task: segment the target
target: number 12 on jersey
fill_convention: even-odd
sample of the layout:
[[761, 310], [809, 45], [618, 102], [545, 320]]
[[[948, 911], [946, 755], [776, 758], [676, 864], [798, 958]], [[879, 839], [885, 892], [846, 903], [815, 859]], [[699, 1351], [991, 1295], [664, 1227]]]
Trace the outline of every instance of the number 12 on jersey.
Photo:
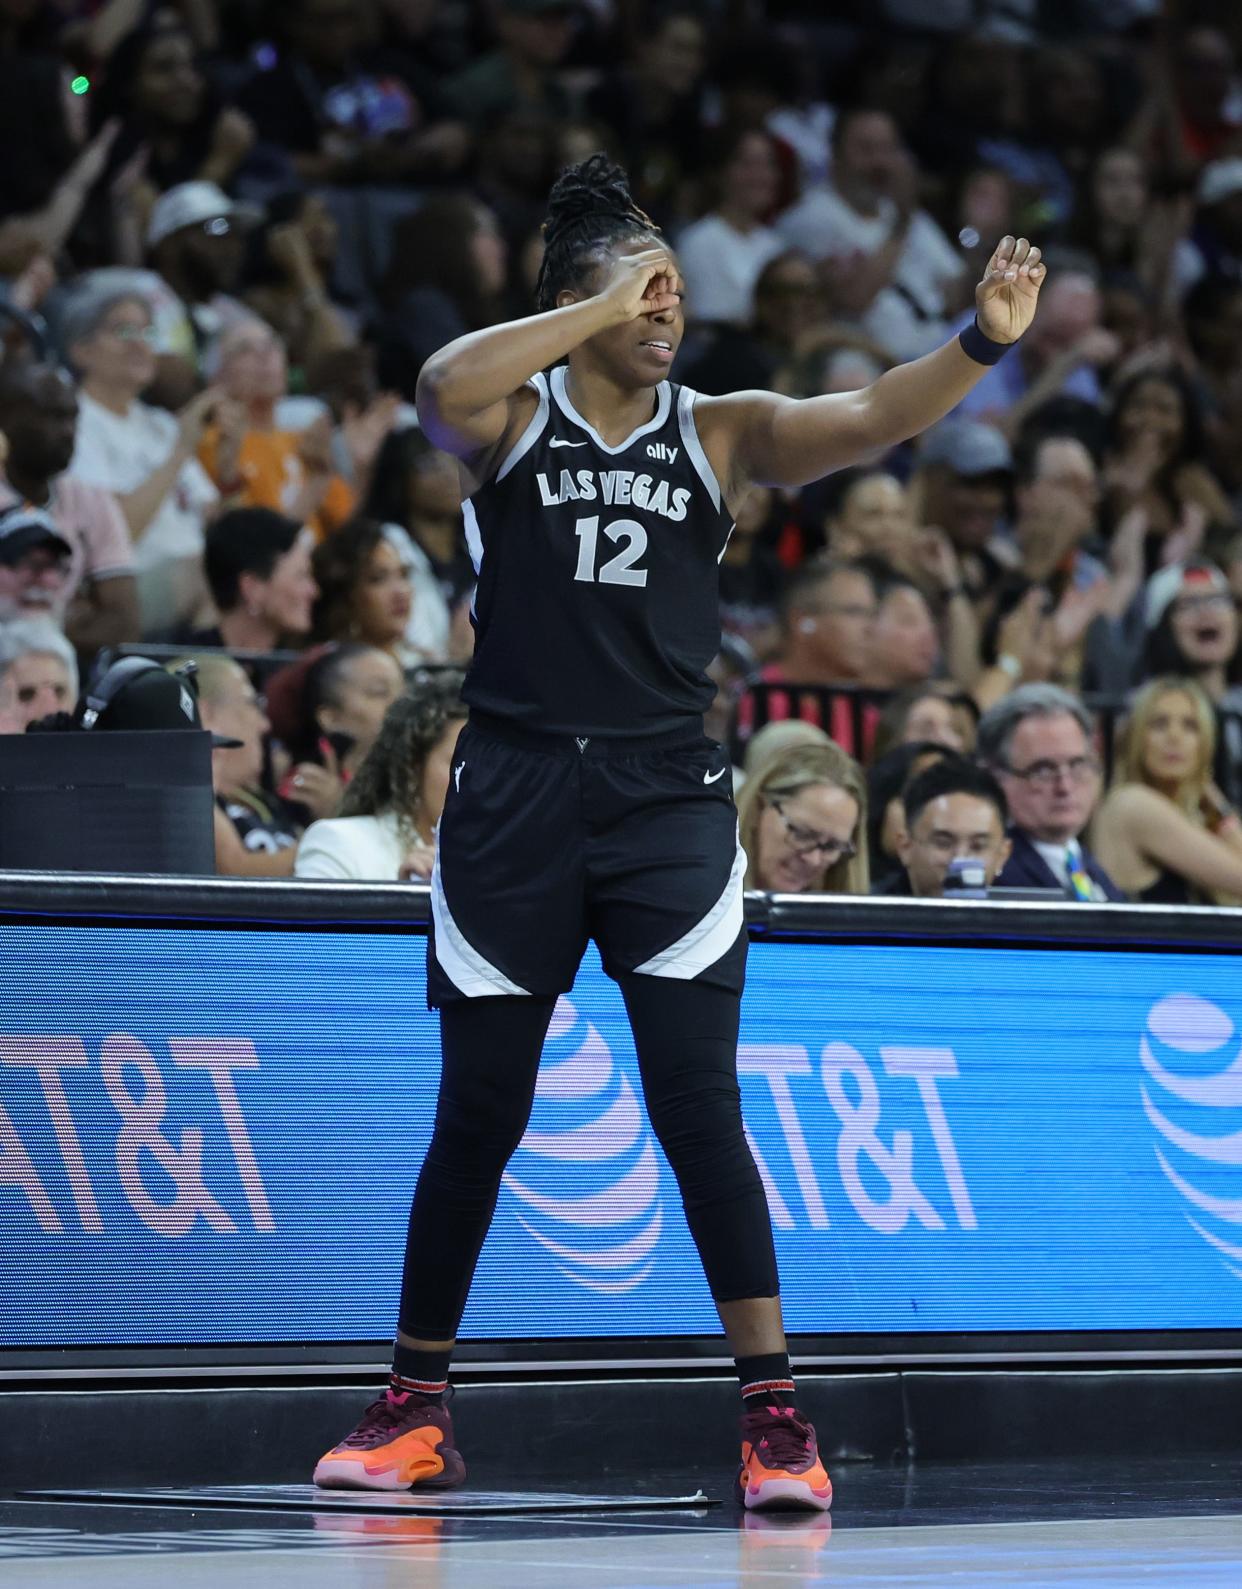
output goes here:
[[595, 572], [600, 517], [596, 515], [577, 520], [574, 527], [579, 546], [575, 581], [641, 587], [647, 584], [648, 569], [635, 567], [647, 549], [648, 537], [646, 528], [640, 522], [630, 519], [617, 520], [603, 527], [605, 536], [614, 543], [622, 543], [620, 551]]

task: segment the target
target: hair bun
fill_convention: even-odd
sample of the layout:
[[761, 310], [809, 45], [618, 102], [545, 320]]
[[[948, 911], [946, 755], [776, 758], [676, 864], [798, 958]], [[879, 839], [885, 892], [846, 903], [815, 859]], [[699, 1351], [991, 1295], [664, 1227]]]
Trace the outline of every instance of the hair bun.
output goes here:
[[577, 165], [565, 168], [556, 179], [549, 196], [548, 213], [544, 228], [547, 237], [584, 218], [610, 216], [623, 220], [635, 218], [637, 212], [630, 192], [627, 174], [600, 151]]

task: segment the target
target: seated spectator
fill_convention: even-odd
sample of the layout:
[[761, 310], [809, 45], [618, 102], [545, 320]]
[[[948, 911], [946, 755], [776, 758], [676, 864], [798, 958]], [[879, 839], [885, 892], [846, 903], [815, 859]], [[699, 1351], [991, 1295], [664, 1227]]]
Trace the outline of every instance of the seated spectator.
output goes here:
[[[171, 188], [155, 201], [146, 232], [146, 247], [154, 276], [151, 300], [155, 324], [157, 352], [161, 355], [160, 394], [172, 407], [181, 407], [201, 379], [212, 376], [218, 361], [222, 337], [243, 325], [259, 323], [256, 317], [235, 294], [244, 258], [243, 233], [258, 217], [250, 207], [233, 202], [215, 183], [195, 180]], [[178, 381], [190, 384], [179, 392], [173, 390]], [[105, 272], [103, 285], [112, 279]]]
[[310, 525], [321, 538], [339, 529], [354, 509], [355, 493], [332, 464], [332, 425], [327, 415], [299, 433], [278, 428], [275, 409], [287, 391], [287, 366], [283, 345], [270, 327], [252, 318], [221, 338], [217, 379], [221, 391], [237, 405], [223, 424], [210, 425], [200, 446], [199, 457], [223, 497], [233, 506], [266, 507]]
[[380, 294], [384, 312], [376, 328], [381, 382], [414, 402], [418, 373], [429, 356], [464, 334], [491, 325], [503, 316], [508, 261], [507, 246], [494, 212], [475, 198], [461, 193], [430, 196], [414, 213], [401, 218], [394, 230], [390, 263]]
[[1109, 417], [1104, 476], [1111, 518], [1116, 525], [1128, 510], [1138, 508], [1146, 517], [1146, 573], [1197, 552], [1208, 524], [1235, 521], [1232, 506], [1208, 467], [1203, 415], [1199, 399], [1184, 377], [1170, 369], [1141, 371], [1124, 382], [1115, 393]]
[[0, 625], [22, 620], [53, 621], [59, 628], [73, 548], [46, 512], [19, 503], [0, 509]]
[[682, 231], [677, 244], [678, 259], [686, 287], [686, 312], [700, 322], [744, 324], [749, 319], [756, 282], [764, 266], [785, 250], [780, 238], [765, 222], [779, 198], [780, 171], [771, 135], [761, 130], [742, 128], [730, 134], [715, 152], [709, 168], [719, 185], [710, 212]]
[[1096, 279], [1086, 269], [1052, 270], [1041, 295], [1039, 315], [1012, 353], [979, 380], [954, 412], [955, 416], [983, 420], [997, 426], [1012, 441], [1028, 416], [1054, 395], [1069, 395], [1098, 406], [1102, 393], [1097, 367], [1111, 363], [1116, 351], [1115, 339], [1101, 328], [1102, 299]]
[[466, 546], [462, 509], [462, 486], [457, 459], [433, 446], [419, 429], [412, 427], [391, 432], [381, 448], [366, 506], [367, 517], [404, 528], [418, 550], [425, 555], [450, 611], [473, 593], [477, 576]]
[[72, 647], [54, 623], [45, 618], [20, 618], [10, 623], [0, 622], [0, 706], [7, 710], [9, 727], [0, 727], [0, 732], [23, 732], [29, 723], [56, 713], [71, 711], [77, 699], [79, 682], [76, 657]]
[[[872, 655], [872, 637], [877, 611], [875, 586], [870, 572], [860, 564], [816, 559], [800, 568], [785, 589], [781, 612], [781, 646], [775, 658], [760, 670], [757, 683], [790, 686], [769, 695], [767, 717], [775, 721], [795, 715], [824, 727], [839, 746], [854, 747], [855, 733], [851, 701], [839, 695], [830, 703], [830, 721], [822, 721], [823, 707], [819, 695], [798, 693], [797, 685], [829, 687], [837, 684], [866, 684]], [[756, 725], [755, 701], [748, 692], [738, 701], [738, 736], [744, 743]], [[873, 706], [867, 716], [872, 725], [877, 714]]]
[[115, 117], [121, 128], [110, 159], [116, 169], [142, 152], [143, 181], [152, 197], [179, 184], [199, 180], [228, 190], [251, 151], [256, 131], [246, 116], [215, 93], [202, 69], [196, 44], [183, 20], [169, 11], [159, 11], [122, 38], [109, 63], [98, 95], [91, 94], [97, 126]]
[[763, 534], [770, 524], [774, 502], [773, 492], [766, 487], [751, 485], [737, 504], [734, 526], [720, 562], [720, 613], [722, 630], [742, 640], [759, 660], [769, 658], [780, 642], [779, 605], [786, 578], [777, 550]]
[[1216, 776], [1233, 802], [1242, 796], [1242, 685], [1237, 680], [1242, 664], [1242, 641], [1236, 600], [1223, 571], [1201, 557], [1162, 570], [1148, 582], [1144, 600], [1144, 616], [1147, 633], [1139, 671], [1143, 680], [1174, 674], [1195, 681], [1211, 701], [1218, 715]]
[[436, 75], [403, 46], [381, 41], [372, 10], [341, 0], [286, 0], [271, 17], [278, 27], [279, 49], [262, 57], [259, 69], [242, 90], [238, 99], [272, 153], [290, 158], [298, 179], [307, 186], [389, 183], [449, 175], [459, 167], [468, 147], [463, 127], [445, 117], [457, 96], [444, 94]]
[[1000, 575], [1017, 567], [1018, 555], [1005, 529], [1013, 482], [1013, 455], [1007, 442], [994, 427], [967, 420], [948, 420], [933, 428], [922, 441], [910, 490], [911, 506], [918, 524], [943, 527], [956, 558], [958, 577], [967, 596], [976, 603], [993, 592]]
[[460, 697], [460, 674], [428, 676], [414, 682], [388, 709], [377, 738], [347, 788], [337, 818], [315, 822], [301, 839], [295, 873], [298, 877], [368, 881], [392, 881], [400, 877], [429, 878], [434, 860], [435, 834], [447, 793], [453, 753], [467, 711]]
[[80, 380], [76, 442], [70, 470], [74, 477], [115, 494], [126, 520], [134, 555], [144, 633], [192, 617], [206, 596], [201, 566], [205, 524], [220, 496], [196, 456], [206, 425], [222, 399], [213, 388], [199, 394], [176, 416], [139, 400], [157, 373], [152, 313], [143, 296], [98, 293], [88, 288], [70, 305], [62, 324], [62, 340]]
[[215, 824], [217, 871], [222, 875], [260, 877], [291, 876], [296, 852], [298, 829], [278, 797], [263, 787], [264, 741], [270, 727], [263, 701], [240, 665], [226, 656], [201, 655], [183, 659], [176, 666], [192, 660], [196, 670], [202, 726], [230, 742], [227, 747], [216, 747], [212, 753], [212, 769], [216, 803]]
[[410, 627], [418, 604], [438, 603], [442, 622], [425, 626], [447, 635], [445, 604], [425, 556], [419, 566], [404, 530], [367, 519], [356, 519], [315, 550], [313, 568], [320, 595], [315, 609], [314, 632], [317, 640], [358, 640], [388, 652], [403, 668], [425, 660], [443, 660], [442, 655], [431, 655], [409, 642]]
[[311, 569], [313, 537], [308, 528], [268, 508], [238, 508], [222, 514], [207, 531], [204, 562], [206, 576], [218, 620], [214, 628], [192, 631], [183, 642], [196, 647], [218, 646], [233, 651], [265, 652], [303, 645], [309, 636], [317, 587]]
[[462, 106], [476, 125], [516, 111], [539, 113], [557, 121], [566, 120], [572, 105], [557, 72], [573, 42], [576, 20], [572, 0], [501, 0], [496, 17], [497, 47], [456, 74], [446, 86], [451, 103]]
[[940, 661], [940, 648], [936, 624], [930, 607], [920, 588], [903, 575], [887, 570], [876, 579], [877, 599], [876, 617], [871, 632], [871, 651], [867, 672], [867, 683], [882, 689], [904, 688], [926, 682], [936, 671]]
[[813, 188], [776, 223], [781, 237], [816, 261], [827, 261], [833, 297], [896, 361], [913, 359], [933, 350], [947, 338], [948, 314], [958, 307], [964, 270], [962, 260], [931, 216], [917, 206], [918, 170], [892, 117], [886, 111], [862, 106], [839, 113], [833, 128], [833, 160], [829, 185]]
[[895, 567], [901, 567], [909, 555], [914, 532], [912, 509], [906, 490], [896, 477], [882, 470], [845, 470], [836, 479], [838, 493], [826, 526], [828, 551], [833, 558], [848, 559], [874, 556]]
[[339, 228], [330, 208], [319, 194], [295, 190], [276, 195], [268, 202], [265, 223], [252, 237], [243, 302], [276, 331], [286, 347], [291, 365], [298, 375], [314, 369], [325, 356], [357, 344], [357, 335], [351, 320], [332, 300], [331, 287], [339, 240]]
[[998, 582], [997, 593], [1014, 602], [1036, 587], [1047, 593], [1046, 608], [1055, 644], [1054, 678], [1068, 687], [1124, 688], [1129, 654], [1119, 626], [1139, 587], [1143, 575], [1136, 555], [1123, 555], [1123, 547], [1139, 550], [1132, 538], [1137, 519], [1113, 540], [1114, 573], [1094, 553], [1106, 551], [1099, 518], [1101, 494], [1099, 472], [1087, 447], [1073, 436], [1051, 433], [1022, 439], [1016, 451], [1014, 544], [1020, 559], [1020, 570]]
[[1081, 837], [1089, 824], [1100, 795], [1100, 768], [1092, 741], [1094, 726], [1089, 711], [1075, 696], [1053, 685], [1032, 684], [1019, 687], [985, 712], [978, 727], [978, 757], [996, 776], [1009, 804], [1012, 853], [998, 879], [999, 886], [1054, 889], [1075, 901], [1121, 900], [1125, 896], [1100, 863], [1082, 846]]
[[[46, 519], [52, 521], [52, 538], [69, 547], [68, 565], [57, 580], [48, 567], [23, 585], [22, 604], [29, 606], [56, 592], [45, 608], [60, 623], [77, 651], [90, 655], [103, 646], [137, 641], [140, 628], [132, 549], [126, 523], [114, 496], [67, 473], [74, 453], [78, 405], [71, 377], [49, 364], [4, 363], [0, 368], [0, 430], [8, 440], [8, 453], [0, 486], [0, 508], [20, 503], [43, 510], [41, 541], [48, 544]], [[30, 538], [23, 528], [19, 542], [29, 548]]]
[[873, 889], [873, 893], [920, 898], [943, 898], [949, 866], [956, 860], [971, 860], [983, 866], [985, 885], [990, 888], [1010, 855], [1011, 843], [1006, 834], [1008, 813], [1006, 801], [997, 781], [990, 773], [963, 758], [951, 756], [935, 762], [910, 780], [903, 796], [904, 823], [897, 843], [902, 870], [894, 879]]
[[1213, 274], [1200, 280], [1183, 299], [1181, 307], [1187, 339], [1195, 358], [1196, 386], [1201, 397], [1207, 448], [1207, 461], [1216, 480], [1235, 498], [1242, 485], [1242, 396], [1236, 374], [1242, 367], [1242, 280]]
[[723, 325], [707, 347], [686, 372], [685, 381], [691, 388], [709, 395], [725, 395], [742, 389], [778, 389], [778, 373], [798, 356], [808, 337], [821, 335], [817, 328], [825, 308], [819, 278], [810, 260], [793, 249], [777, 254], [762, 267], [754, 284], [749, 317], [742, 325]]
[[829, 736], [822, 728], [799, 719], [787, 719], [768, 723], [756, 732], [747, 743], [743, 765], [745, 780], [759, 775], [772, 758], [796, 746], [831, 744]]
[[878, 721], [872, 753], [877, 761], [897, 746], [917, 742], [938, 744], [957, 753], [967, 752], [973, 749], [978, 714], [970, 698], [955, 691], [952, 684], [932, 683], [902, 690], [885, 706]]
[[682, 2], [654, 14], [635, 36], [630, 59], [605, 77], [587, 98], [588, 114], [616, 133], [617, 156], [632, 175], [636, 202], [660, 219], [677, 210], [686, 176], [700, 165], [705, 125], [704, 78], [707, 61], [707, 38], [703, 16]]
[[1127, 274], [1157, 303], [1164, 301], [1170, 289], [1175, 250], [1179, 240], [1173, 201], [1154, 199], [1148, 166], [1136, 149], [1113, 145], [1098, 152], [1092, 161], [1069, 231], [1070, 240], [1091, 254], [1110, 280]]
[[899, 845], [905, 829], [903, 800], [905, 789], [924, 770], [938, 761], [955, 754], [943, 745], [929, 741], [909, 741], [892, 749], [876, 760], [867, 773], [868, 810], [867, 841], [870, 877], [874, 887], [884, 886], [901, 873]]
[[747, 856], [746, 888], [784, 893], [817, 892], [867, 894], [869, 882], [864, 836], [866, 831], [866, 787], [860, 767], [835, 744], [794, 746], [770, 758], [744, 787], [739, 802], [739, 834]]
[[305, 808], [312, 818], [334, 815], [344, 790], [374, 744], [385, 714], [404, 689], [404, 675], [390, 654], [362, 643], [325, 644], [269, 678], [267, 692], [272, 725], [289, 771], [279, 784], [283, 798]]
[[1237, 904], [1242, 898], [1242, 822], [1212, 778], [1216, 731], [1211, 704], [1203, 691], [1188, 679], [1153, 679], [1135, 698], [1123, 737], [1117, 775], [1091, 830], [1102, 861], [1132, 899], [1144, 903], [1175, 904], [1208, 903]]

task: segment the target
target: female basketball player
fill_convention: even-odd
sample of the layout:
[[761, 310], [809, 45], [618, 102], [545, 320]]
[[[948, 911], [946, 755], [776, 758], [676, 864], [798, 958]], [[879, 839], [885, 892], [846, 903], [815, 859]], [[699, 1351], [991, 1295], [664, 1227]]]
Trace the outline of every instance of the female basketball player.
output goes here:
[[[562, 174], [551, 193], [536, 316], [466, 335], [429, 359], [418, 382], [418, 412], [429, 438], [461, 459], [468, 545], [478, 574], [475, 655], [464, 692], [471, 714], [457, 744], [432, 886], [434, 929], [428, 951], [429, 1002], [440, 1010], [443, 1068], [434, 1132], [413, 1198], [391, 1387], [314, 1472], [318, 1485], [387, 1489], [458, 1484], [465, 1475], [445, 1401], [450, 1354], [505, 1165], [521, 1139], [531, 1110], [540, 1054], [558, 994], [569, 990], [589, 936], [625, 997], [650, 1120], [677, 1178], [686, 1214], [738, 1371], [743, 1402], [739, 1498], [748, 1506], [829, 1507], [832, 1489], [791, 1381], [768, 1209], [741, 1119], [735, 1059], [746, 946], [742, 901], [743, 871], [727, 756], [701, 730], [714, 691], [704, 672], [718, 649], [717, 574], [737, 502], [754, 483], [795, 488], [919, 432], [951, 410], [1031, 322], [1045, 267], [1026, 239], [1003, 238], [976, 293], [977, 321], [956, 340], [861, 391], [795, 402], [763, 391], [706, 399], [667, 380], [683, 331], [682, 296], [675, 258], [649, 219], [633, 205], [623, 172], [598, 155]], [[830, 865], [848, 841], [824, 832], [816, 848]]]

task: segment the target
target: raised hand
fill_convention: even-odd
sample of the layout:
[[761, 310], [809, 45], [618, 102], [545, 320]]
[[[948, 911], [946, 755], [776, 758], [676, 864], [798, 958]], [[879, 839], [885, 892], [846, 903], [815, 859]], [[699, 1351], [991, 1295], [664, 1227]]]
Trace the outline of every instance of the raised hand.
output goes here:
[[657, 313], [677, 307], [681, 300], [681, 281], [666, 248], [654, 248], [617, 259], [600, 295], [612, 308], [618, 323], [625, 323], [645, 314]]
[[187, 454], [196, 453], [207, 428], [217, 417], [215, 412], [223, 397], [219, 387], [208, 387], [191, 399], [177, 414], [180, 445]]
[[1007, 236], [1000, 241], [976, 290], [977, 321], [985, 336], [998, 343], [1011, 343], [1017, 340], [1029, 326], [1034, 316], [1040, 286], [1047, 273], [1039, 250], [1026, 239]]

